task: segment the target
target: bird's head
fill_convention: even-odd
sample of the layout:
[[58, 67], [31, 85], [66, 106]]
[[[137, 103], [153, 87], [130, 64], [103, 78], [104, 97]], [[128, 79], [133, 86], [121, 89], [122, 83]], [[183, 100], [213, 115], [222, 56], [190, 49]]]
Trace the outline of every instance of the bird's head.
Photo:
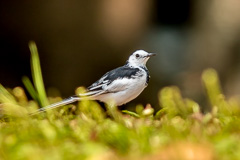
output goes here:
[[131, 66], [145, 66], [146, 64], [146, 63], [151, 56], [155, 56], [157, 54], [153, 53], [149, 53], [143, 50], [138, 50], [136, 51], [132, 54], [130, 56], [128, 60], [127, 59], [127, 64]]

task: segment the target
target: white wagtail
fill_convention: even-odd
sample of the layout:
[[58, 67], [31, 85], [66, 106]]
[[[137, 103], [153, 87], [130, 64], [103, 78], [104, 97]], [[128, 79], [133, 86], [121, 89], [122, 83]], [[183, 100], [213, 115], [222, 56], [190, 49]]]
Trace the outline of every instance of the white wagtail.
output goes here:
[[119, 106], [125, 104], [130, 101], [136, 98], [144, 89], [148, 84], [150, 77], [148, 69], [146, 67], [146, 63], [150, 57], [156, 55], [155, 53], [149, 53], [143, 50], [138, 50], [131, 54], [125, 65], [110, 71], [105, 74], [97, 81], [87, 88], [87, 92], [83, 94], [72, 96], [64, 100], [39, 109], [35, 112], [29, 115], [34, 115], [42, 112], [75, 102], [84, 99], [94, 100], [98, 100], [108, 104], [109, 106], [114, 105]]

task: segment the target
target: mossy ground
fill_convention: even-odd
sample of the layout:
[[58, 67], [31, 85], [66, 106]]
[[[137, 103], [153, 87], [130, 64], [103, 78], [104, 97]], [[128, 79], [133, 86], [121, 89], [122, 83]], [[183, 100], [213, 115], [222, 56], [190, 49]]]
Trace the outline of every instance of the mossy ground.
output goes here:
[[199, 159], [203, 160], [216, 159], [240, 159], [240, 100], [237, 96], [226, 98], [222, 92], [218, 76], [215, 70], [209, 69], [204, 71], [202, 77], [203, 86], [206, 91], [206, 97], [209, 100], [210, 112], [203, 114], [200, 110], [201, 106], [192, 100], [182, 97], [179, 89], [175, 86], [166, 87], [160, 90], [159, 95], [159, 104], [162, 109], [156, 112], [150, 105], [144, 106], [140, 105], [136, 106], [136, 112], [124, 111], [120, 111], [115, 108], [108, 108], [105, 112], [98, 103], [93, 101], [82, 101], [77, 104], [73, 104], [54, 110], [34, 116], [28, 115], [42, 105], [59, 101], [61, 97], [54, 98], [50, 97], [46, 97], [40, 71], [40, 64], [34, 60], [37, 65], [34, 70], [33, 77], [34, 84], [32, 85], [29, 79], [25, 78], [24, 83], [34, 100], [28, 100], [23, 88], [19, 87], [12, 89], [6, 89], [0, 85], [0, 103], [1, 111], [0, 134], [0, 159], [90, 159], [162, 159], [167, 160], [178, 159]]

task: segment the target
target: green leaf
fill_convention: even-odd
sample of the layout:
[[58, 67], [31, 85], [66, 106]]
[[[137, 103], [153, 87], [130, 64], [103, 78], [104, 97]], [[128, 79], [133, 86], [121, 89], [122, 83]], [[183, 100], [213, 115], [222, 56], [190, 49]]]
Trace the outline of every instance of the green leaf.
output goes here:
[[8, 89], [5, 89], [0, 83], [0, 103], [6, 103], [17, 104], [16, 100], [15, 99], [7, 90]]
[[163, 116], [167, 113], [166, 108], [162, 108], [164, 109], [159, 110], [156, 114], [154, 118], [157, 119], [161, 118]]
[[202, 80], [204, 85], [206, 89], [207, 94], [210, 102], [212, 106], [212, 107], [216, 105], [218, 105], [219, 96], [222, 94], [222, 90], [220, 84], [219, 78], [217, 73], [216, 70], [212, 69], [208, 69], [204, 71], [202, 75]]
[[31, 54], [31, 65], [33, 81], [35, 87], [38, 94], [39, 101], [41, 106], [47, 106], [49, 103], [47, 99], [47, 98], [43, 81], [41, 69], [39, 57], [37, 47], [35, 43], [36, 42], [30, 42], [29, 45], [30, 50]]
[[137, 113], [126, 110], [122, 110], [123, 113], [125, 113], [134, 117], [140, 118], [140, 117]]
[[33, 99], [39, 102], [38, 94], [35, 89], [30, 80], [28, 77], [24, 76], [22, 79], [24, 85], [29, 93]]

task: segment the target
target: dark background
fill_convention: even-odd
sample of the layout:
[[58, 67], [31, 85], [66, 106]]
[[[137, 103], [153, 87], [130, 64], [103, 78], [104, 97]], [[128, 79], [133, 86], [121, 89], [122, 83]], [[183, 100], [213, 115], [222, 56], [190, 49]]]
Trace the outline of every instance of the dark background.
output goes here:
[[63, 97], [67, 97], [73, 94], [75, 89], [79, 86], [89, 86], [106, 72], [125, 63], [129, 55], [137, 49], [141, 49], [159, 54], [147, 63], [151, 74], [150, 84], [140, 97], [131, 103], [150, 103], [156, 106], [158, 102], [157, 93], [163, 86], [176, 85], [181, 88], [183, 95], [194, 99], [201, 103], [204, 94], [200, 80], [202, 71], [206, 68], [213, 67], [219, 72], [223, 85], [224, 91], [229, 95], [240, 93], [239, 77], [240, 10], [240, 3], [233, 0], [226, 1], [222, 0], [184, 0], [180, 1], [168, 0], [150, 0], [94, 1], [64, 0], [60, 1], [52, 0], [45, 1], [41, 0], [24, 0], [20, 1], [14, 0], [9, 1], [1, 0], [0, 5], [0, 52], [1, 56], [0, 71], [0, 83], [6, 87], [23, 86], [21, 79], [24, 75], [31, 77], [30, 62], [30, 54], [28, 46], [29, 41], [34, 40], [38, 47], [44, 81], [46, 89], [57, 88]]

